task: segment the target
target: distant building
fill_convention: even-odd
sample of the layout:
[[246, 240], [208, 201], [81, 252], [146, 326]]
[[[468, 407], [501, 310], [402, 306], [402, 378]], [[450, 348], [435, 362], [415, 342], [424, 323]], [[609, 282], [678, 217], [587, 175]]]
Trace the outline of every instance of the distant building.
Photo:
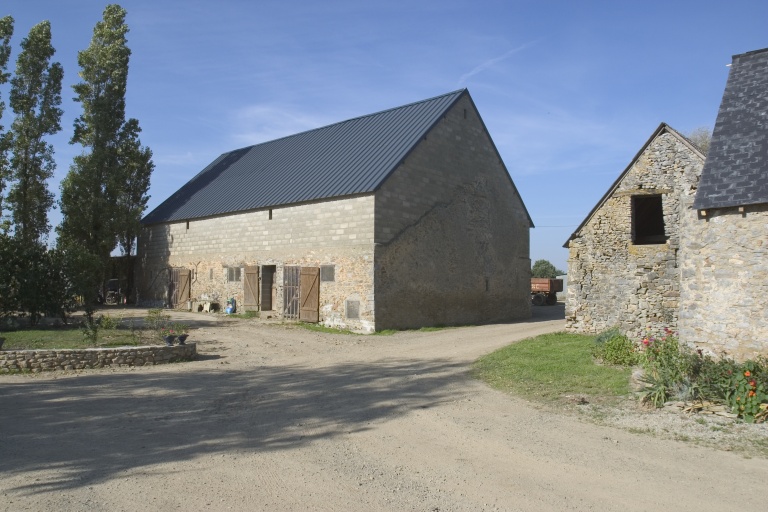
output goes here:
[[241, 309], [256, 310], [273, 317], [320, 322], [330, 326], [366, 330], [474, 323], [528, 318], [530, 314], [529, 229], [533, 226], [525, 206], [467, 90], [460, 91], [223, 154], [144, 218], [138, 245], [137, 284], [141, 302], [182, 308], [213, 300], [223, 304], [227, 298], [235, 298]]

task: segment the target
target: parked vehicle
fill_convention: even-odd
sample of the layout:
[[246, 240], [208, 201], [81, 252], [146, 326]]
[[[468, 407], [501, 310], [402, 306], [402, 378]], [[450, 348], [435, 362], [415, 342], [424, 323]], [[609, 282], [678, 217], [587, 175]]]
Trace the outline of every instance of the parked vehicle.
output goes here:
[[107, 305], [116, 305], [125, 303], [125, 297], [123, 293], [118, 279], [110, 279], [106, 285], [106, 295], [104, 298], [104, 303]]
[[532, 304], [538, 306], [545, 305], [555, 305], [557, 302], [557, 292], [563, 292], [563, 279], [537, 278], [531, 278], [531, 296]]

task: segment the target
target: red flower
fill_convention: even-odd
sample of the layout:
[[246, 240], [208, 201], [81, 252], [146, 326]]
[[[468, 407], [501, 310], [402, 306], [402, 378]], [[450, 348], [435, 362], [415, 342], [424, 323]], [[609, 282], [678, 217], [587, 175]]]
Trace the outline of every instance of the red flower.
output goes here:
[[744, 372], [744, 376], [746, 377], [750, 377], [751, 375], [750, 370], [749, 372], [748, 370]]
[[751, 380], [749, 383], [750, 386], [754, 387], [756, 386], [756, 382], [755, 380]]

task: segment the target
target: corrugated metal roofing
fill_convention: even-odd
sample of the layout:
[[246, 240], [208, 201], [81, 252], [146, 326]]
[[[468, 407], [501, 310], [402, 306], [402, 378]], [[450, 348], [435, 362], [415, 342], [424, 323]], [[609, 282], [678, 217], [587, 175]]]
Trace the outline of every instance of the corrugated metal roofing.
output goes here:
[[706, 160], [695, 199], [694, 208], [699, 209], [717, 208], [768, 203], [768, 48], [734, 56]]
[[290, 136], [225, 153], [219, 157], [146, 216], [141, 223], [148, 224], [186, 220], [310, 201], [374, 192], [448, 109], [467, 91], [462, 89], [444, 95]]

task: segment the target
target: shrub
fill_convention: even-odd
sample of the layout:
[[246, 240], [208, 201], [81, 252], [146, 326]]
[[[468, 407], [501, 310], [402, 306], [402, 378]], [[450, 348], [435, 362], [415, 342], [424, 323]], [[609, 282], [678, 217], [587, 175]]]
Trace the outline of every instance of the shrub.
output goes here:
[[643, 401], [660, 408], [670, 398], [685, 400], [699, 399], [725, 403], [730, 406], [732, 412], [747, 422], [765, 421], [768, 417], [768, 391], [768, 365], [763, 358], [739, 363], [727, 358], [716, 360], [701, 352], [680, 344], [672, 332], [665, 328], [664, 334], [658, 338], [648, 336], [641, 341], [640, 363], [645, 371], [644, 380], [648, 386], [642, 396]]
[[595, 337], [595, 345], [593, 349], [593, 357], [600, 360], [606, 364], [628, 367], [635, 365], [638, 361], [638, 355], [632, 341], [626, 336], [620, 333], [619, 328], [612, 328]]

